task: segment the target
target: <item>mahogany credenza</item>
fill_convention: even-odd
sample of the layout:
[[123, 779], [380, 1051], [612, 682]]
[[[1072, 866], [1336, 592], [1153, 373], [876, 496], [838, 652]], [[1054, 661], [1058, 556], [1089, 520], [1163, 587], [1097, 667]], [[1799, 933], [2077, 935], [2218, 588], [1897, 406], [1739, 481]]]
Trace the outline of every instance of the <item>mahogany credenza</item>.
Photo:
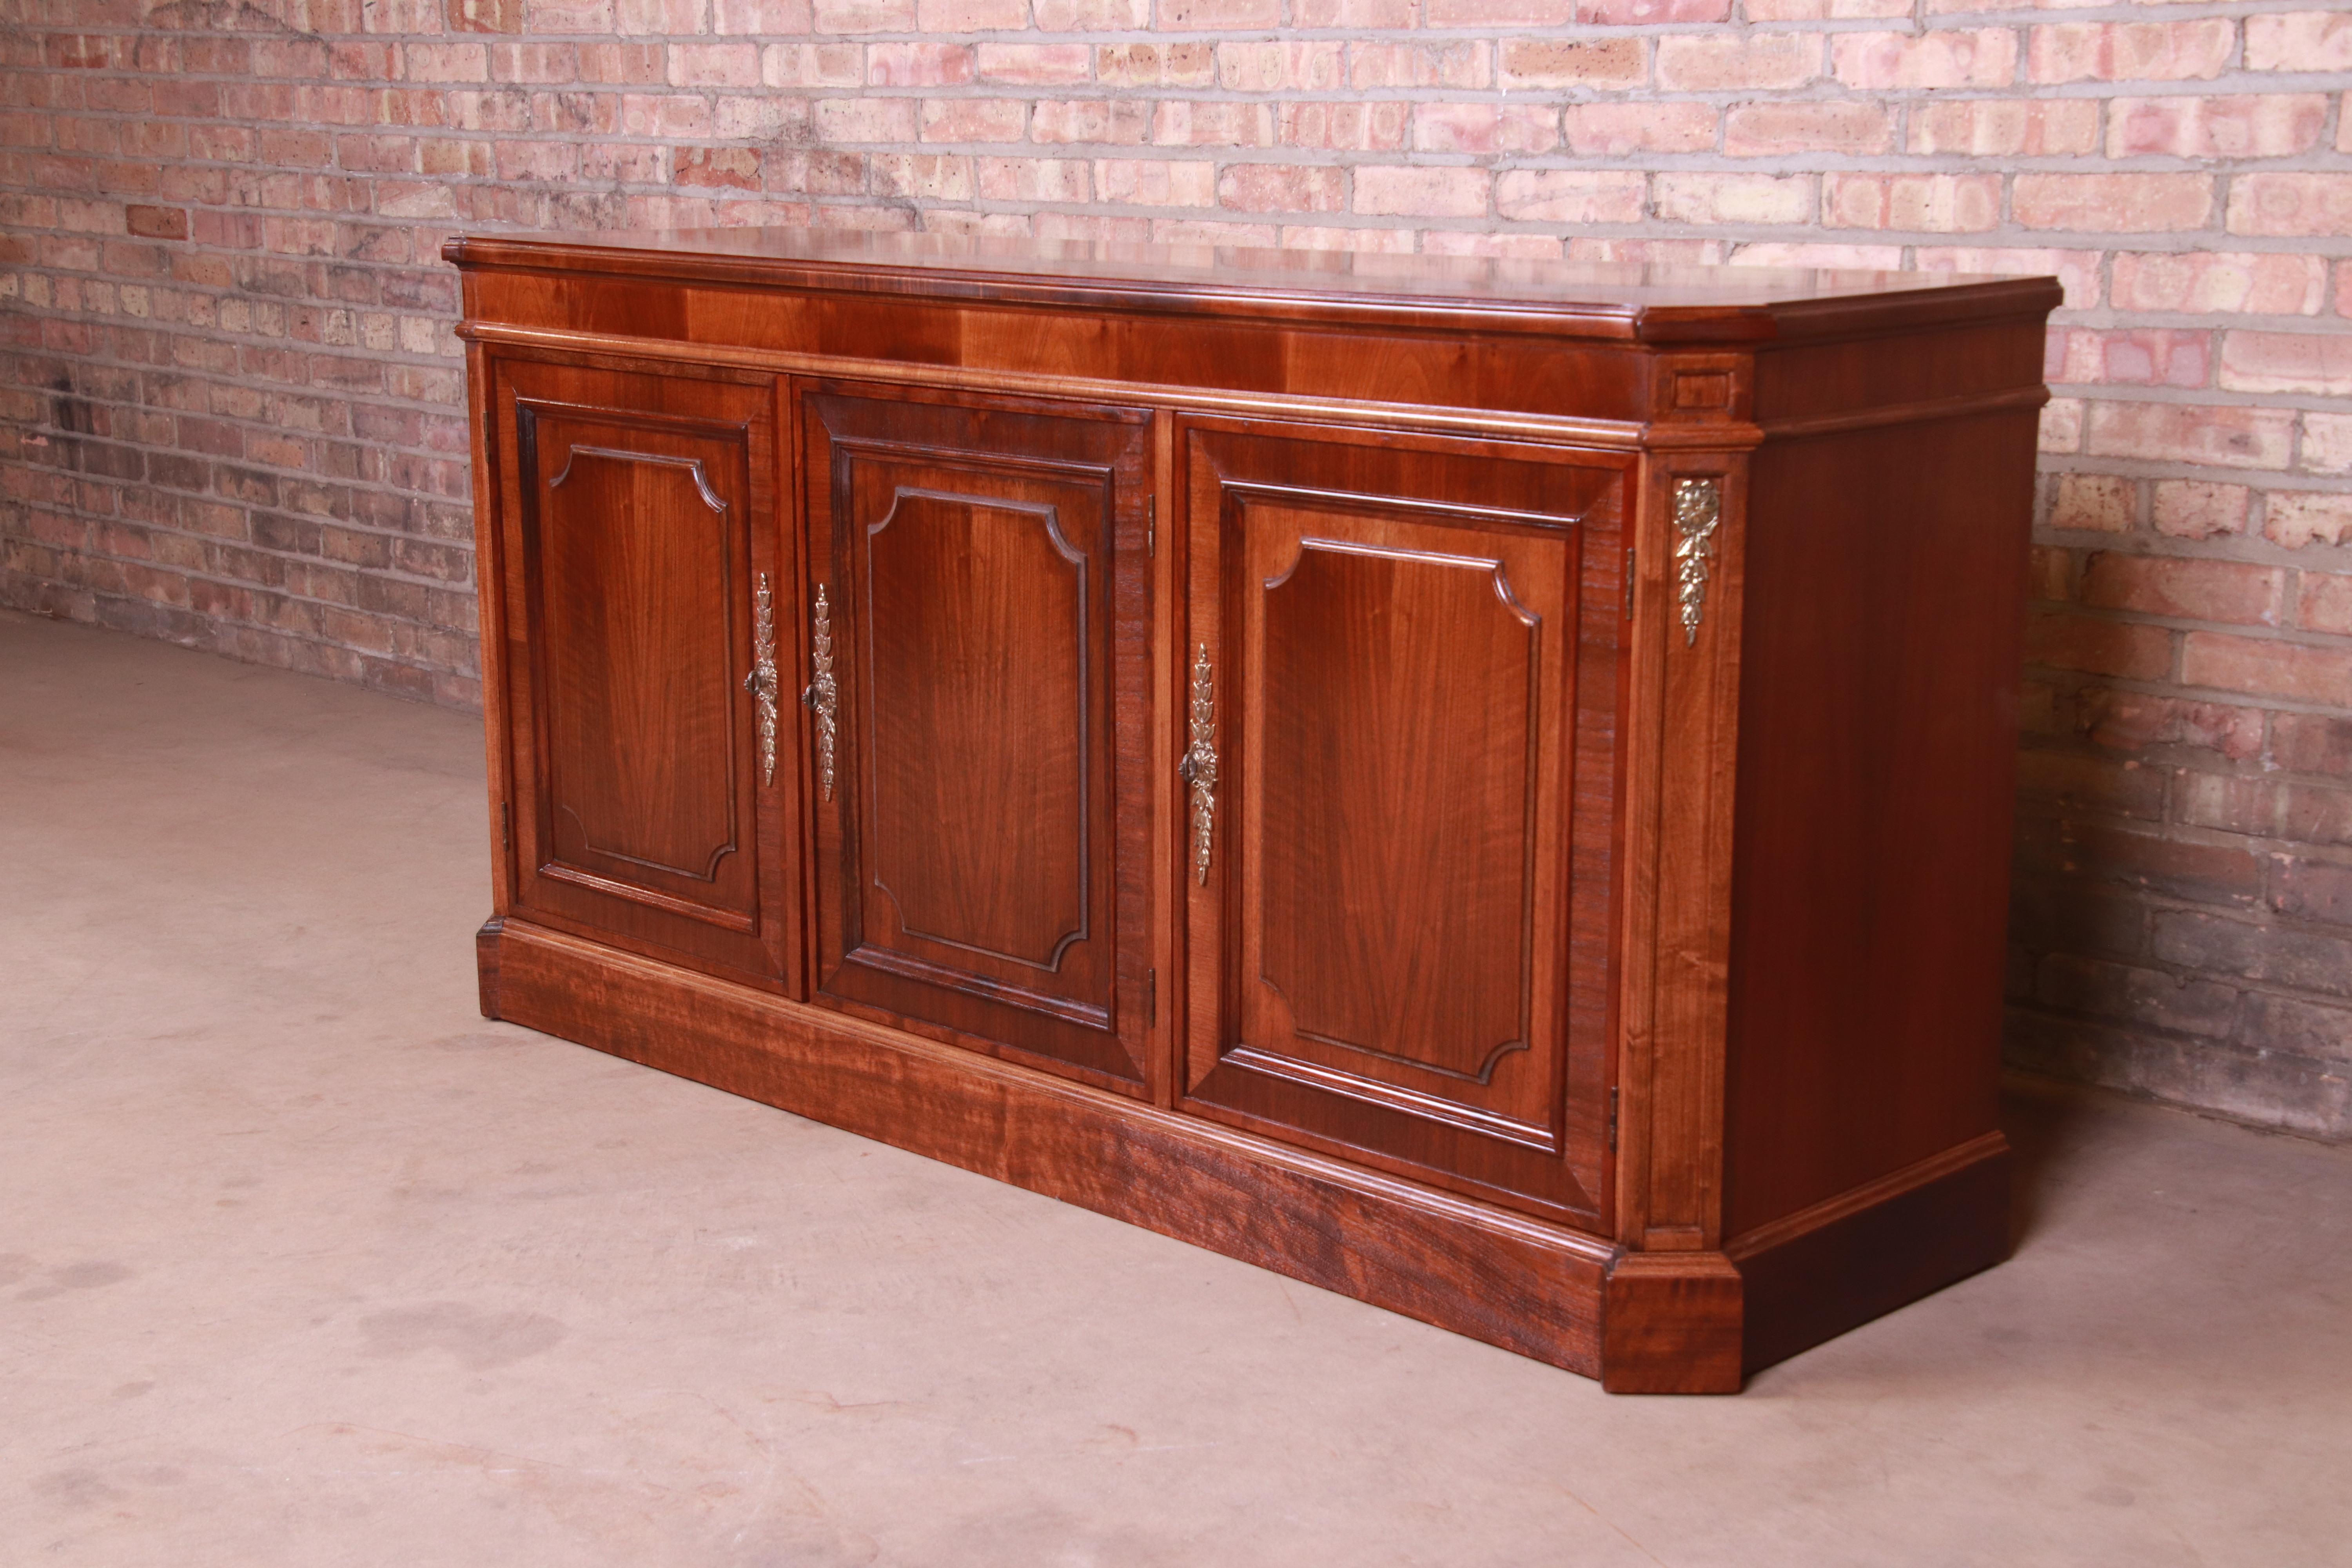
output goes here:
[[752, 230], [456, 238], [471, 395], [496, 900], [479, 942], [482, 1010], [1135, 1223], [1638, 1392], [1709, 1392], [2001, 1258], [2009, 1248], [2007, 1152], [1994, 1118], [2014, 730], [2049, 279], [1622, 267]]

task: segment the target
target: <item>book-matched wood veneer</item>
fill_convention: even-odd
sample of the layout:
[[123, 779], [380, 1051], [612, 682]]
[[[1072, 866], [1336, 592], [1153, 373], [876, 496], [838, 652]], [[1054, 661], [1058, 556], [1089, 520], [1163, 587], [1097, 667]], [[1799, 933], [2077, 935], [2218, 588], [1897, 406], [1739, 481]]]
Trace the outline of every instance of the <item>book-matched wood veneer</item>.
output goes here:
[[1710, 1392], [2005, 1256], [2007, 1151], [1992, 1121], [2011, 750], [2042, 331], [2055, 281], [1138, 249], [785, 231], [457, 238], [474, 423], [497, 911], [479, 938], [483, 1011], [694, 1078], [1327, 1286], [1635, 1392]]

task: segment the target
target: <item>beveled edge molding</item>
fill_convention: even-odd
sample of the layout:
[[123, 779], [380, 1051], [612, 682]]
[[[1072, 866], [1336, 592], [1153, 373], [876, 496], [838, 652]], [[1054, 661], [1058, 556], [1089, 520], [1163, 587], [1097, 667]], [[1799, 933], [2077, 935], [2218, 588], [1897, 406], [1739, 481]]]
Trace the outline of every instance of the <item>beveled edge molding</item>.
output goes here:
[[2025, 387], [2015, 387], [1954, 397], [1877, 405], [1828, 414], [1761, 420], [1759, 427], [1765, 440], [1797, 439], [1902, 425], [1967, 417], [1988, 413], [2042, 407], [2053, 396], [2045, 384]]
[[1735, 1262], [1769, 1251], [1979, 1163], [2011, 1152], [2005, 1134], [1996, 1129], [1737, 1236], [1725, 1242], [1723, 1252]]
[[1360, 427], [1405, 427], [1448, 435], [1469, 435], [1614, 449], [1693, 446], [1733, 449], [1762, 440], [1762, 432], [1751, 425], [1654, 426], [1644, 422], [1493, 411], [1436, 405], [1389, 404], [1341, 397], [1247, 393], [1024, 372], [919, 364], [901, 361], [692, 342], [678, 340], [465, 321], [455, 329], [459, 338], [471, 342], [557, 353], [584, 354], [954, 390], [1014, 392], [1034, 396], [1168, 407], [1175, 411], [1343, 422]]

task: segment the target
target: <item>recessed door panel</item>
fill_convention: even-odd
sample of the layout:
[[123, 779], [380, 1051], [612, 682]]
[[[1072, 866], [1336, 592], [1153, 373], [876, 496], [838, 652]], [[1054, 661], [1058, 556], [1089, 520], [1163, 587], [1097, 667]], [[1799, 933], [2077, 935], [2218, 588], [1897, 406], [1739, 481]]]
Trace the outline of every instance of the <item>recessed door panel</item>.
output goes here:
[[758, 694], [745, 685], [791, 605], [777, 603], [772, 519], [773, 387], [515, 361], [498, 367], [500, 492], [508, 532], [509, 664], [518, 791], [509, 807], [520, 913], [773, 984], [786, 976], [793, 922], [781, 884], [782, 846]]
[[[1270, 535], [1297, 546], [1296, 561], [1261, 586], [1264, 689], [1255, 841], [1264, 871], [1258, 910], [1247, 924], [1262, 945], [1247, 1003], [1265, 1010], [1256, 1039], [1289, 1033], [1300, 1056], [1338, 1069], [1423, 1080], [1433, 1092], [1485, 1100], [1507, 1056], [1530, 1050], [1535, 998], [1533, 968], [1543, 617], [1516, 598], [1505, 563], [1440, 537], [1438, 550], [1318, 535], [1416, 533], [1372, 519], [1272, 508], [1260, 521]], [[1276, 912], [1316, 912], [1318, 919], [1273, 918]], [[1540, 563], [1557, 578], [1565, 562]]]
[[1145, 416], [1139, 413], [820, 389], [803, 397], [813, 568], [830, 608], [835, 674], [831, 712], [812, 715], [835, 736], [832, 790], [818, 781], [818, 994], [967, 1045], [1078, 1068], [1083, 1076], [1133, 1088], [1143, 1081], [1145, 859], [1150, 815], [1138, 770], [1147, 720]]
[[1184, 428], [1196, 710], [1205, 673], [1214, 762], [1206, 854], [1191, 843], [1188, 1105], [1206, 1114], [1570, 1215], [1597, 1208], [1607, 1032], [1608, 828], [1622, 561], [1615, 542], [1622, 464], [1603, 456], [1201, 423]]

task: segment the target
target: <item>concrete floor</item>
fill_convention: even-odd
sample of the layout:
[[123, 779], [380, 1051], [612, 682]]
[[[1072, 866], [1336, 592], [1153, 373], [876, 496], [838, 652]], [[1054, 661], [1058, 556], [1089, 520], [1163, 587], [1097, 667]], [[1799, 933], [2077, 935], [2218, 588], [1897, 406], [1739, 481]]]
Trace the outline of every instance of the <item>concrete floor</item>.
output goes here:
[[2028, 1170], [2018, 1259], [1760, 1376], [1736, 1400], [1613, 1399], [1580, 1379], [1138, 1230], [476, 1015], [470, 935], [487, 909], [480, 748], [473, 721], [334, 685], [0, 612], [0, 1563], [236, 1565], [1500, 1565], [2345, 1564], [2352, 1547], [2352, 1152], [2060, 1090], [2021, 1092], [2013, 1109]]

